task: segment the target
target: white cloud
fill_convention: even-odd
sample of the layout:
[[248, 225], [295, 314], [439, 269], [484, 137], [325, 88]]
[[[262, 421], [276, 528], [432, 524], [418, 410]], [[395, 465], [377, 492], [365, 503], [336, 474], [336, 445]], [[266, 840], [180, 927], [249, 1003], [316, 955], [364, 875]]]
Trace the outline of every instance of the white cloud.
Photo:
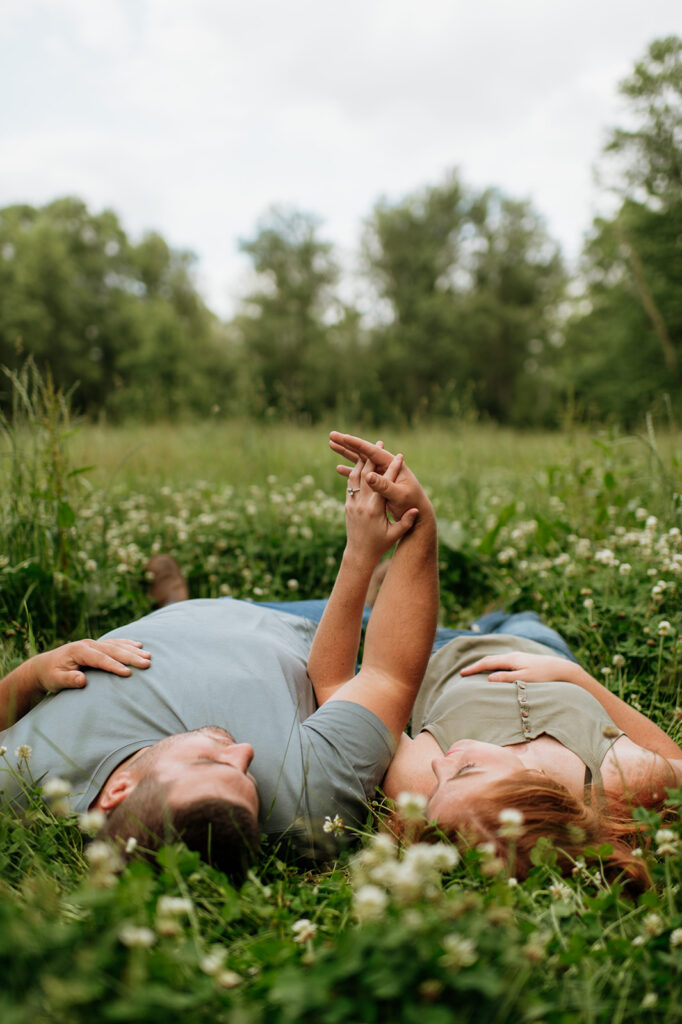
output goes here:
[[358, 241], [361, 221], [381, 193], [396, 199], [412, 188], [440, 181], [449, 168], [459, 167], [464, 179], [477, 187], [495, 184], [514, 195], [531, 198], [570, 254], [575, 254], [599, 198], [590, 173], [607, 129], [621, 114], [615, 86], [652, 39], [679, 27], [678, 0], [650, 0], [643, 20], [640, 0], [516, 0], [478, 0], [348, 0], [342, 8], [309, 0], [238, 0], [3, 0], [0, 25], [9, 46], [0, 73], [0, 88], [8, 99], [0, 113], [0, 206], [17, 201], [43, 202], [64, 193], [81, 195], [95, 207], [112, 206], [132, 233], [155, 227], [174, 245], [197, 250], [209, 302], [228, 313], [247, 265], [237, 251], [237, 238], [252, 233], [257, 217], [273, 202], [290, 202], [315, 211], [326, 220], [326, 235], [349, 253]]

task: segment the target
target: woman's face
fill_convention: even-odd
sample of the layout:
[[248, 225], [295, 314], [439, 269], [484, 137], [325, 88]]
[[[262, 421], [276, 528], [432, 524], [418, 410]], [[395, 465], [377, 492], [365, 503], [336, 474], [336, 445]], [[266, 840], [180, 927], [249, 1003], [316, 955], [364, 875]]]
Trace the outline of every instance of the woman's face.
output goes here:
[[484, 794], [490, 783], [499, 781], [528, 768], [511, 748], [469, 739], [463, 739], [456, 742], [445, 755], [432, 760], [432, 769], [436, 778], [436, 788], [429, 801], [428, 816], [448, 826], [455, 825], [462, 812], [468, 812]]

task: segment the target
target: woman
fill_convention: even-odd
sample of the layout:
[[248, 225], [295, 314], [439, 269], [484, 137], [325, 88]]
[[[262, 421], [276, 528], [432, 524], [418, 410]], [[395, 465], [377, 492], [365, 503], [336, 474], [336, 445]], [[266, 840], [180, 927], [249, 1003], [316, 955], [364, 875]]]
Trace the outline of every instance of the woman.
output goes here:
[[[530, 853], [541, 835], [553, 839], [561, 868], [571, 870], [585, 846], [609, 842], [614, 848], [608, 867], [626, 873], [634, 883], [646, 884], [646, 869], [631, 849], [638, 844], [638, 826], [631, 816], [634, 806], [662, 808], [668, 787], [679, 785], [682, 778], [682, 750], [654, 723], [606, 689], [578, 665], [562, 638], [531, 613], [512, 616], [496, 613], [475, 623], [475, 631], [450, 637], [455, 631], [441, 630], [412, 714], [412, 739], [404, 734], [384, 781], [384, 793], [395, 800], [402, 791], [417, 792], [429, 798], [428, 815], [452, 838], [462, 835], [475, 843], [489, 842], [517, 875], [525, 875], [531, 866]], [[377, 473], [389, 457], [355, 438], [332, 437], [332, 448], [355, 463], [353, 470], [339, 466], [342, 475], [356, 475], [365, 458], [372, 458]], [[501, 826], [500, 813], [508, 808], [519, 812], [517, 829]], [[388, 504], [393, 517], [401, 515]]]

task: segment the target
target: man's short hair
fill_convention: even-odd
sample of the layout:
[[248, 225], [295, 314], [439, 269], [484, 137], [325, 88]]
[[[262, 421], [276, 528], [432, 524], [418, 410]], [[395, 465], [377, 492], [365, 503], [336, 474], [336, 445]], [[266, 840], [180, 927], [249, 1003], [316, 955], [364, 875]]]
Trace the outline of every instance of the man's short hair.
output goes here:
[[142, 778], [131, 793], [111, 811], [100, 834], [101, 838], [113, 840], [123, 851], [131, 838], [135, 840], [135, 849], [151, 861], [161, 845], [182, 840], [189, 849], [197, 851], [206, 862], [223, 871], [235, 882], [242, 881], [260, 846], [260, 829], [256, 816], [241, 805], [235, 805], [224, 799], [205, 799], [175, 807], [168, 800], [168, 786], [158, 781], [151, 772]]

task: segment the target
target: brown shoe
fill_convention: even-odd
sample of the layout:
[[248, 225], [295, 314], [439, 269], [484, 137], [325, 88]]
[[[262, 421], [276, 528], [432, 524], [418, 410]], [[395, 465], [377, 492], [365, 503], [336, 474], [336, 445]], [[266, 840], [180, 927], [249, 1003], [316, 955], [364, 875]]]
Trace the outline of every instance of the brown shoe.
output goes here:
[[152, 557], [146, 565], [146, 572], [152, 576], [148, 592], [149, 596], [158, 607], [163, 607], [171, 603], [189, 600], [189, 591], [187, 581], [178, 564], [172, 556], [161, 554]]

